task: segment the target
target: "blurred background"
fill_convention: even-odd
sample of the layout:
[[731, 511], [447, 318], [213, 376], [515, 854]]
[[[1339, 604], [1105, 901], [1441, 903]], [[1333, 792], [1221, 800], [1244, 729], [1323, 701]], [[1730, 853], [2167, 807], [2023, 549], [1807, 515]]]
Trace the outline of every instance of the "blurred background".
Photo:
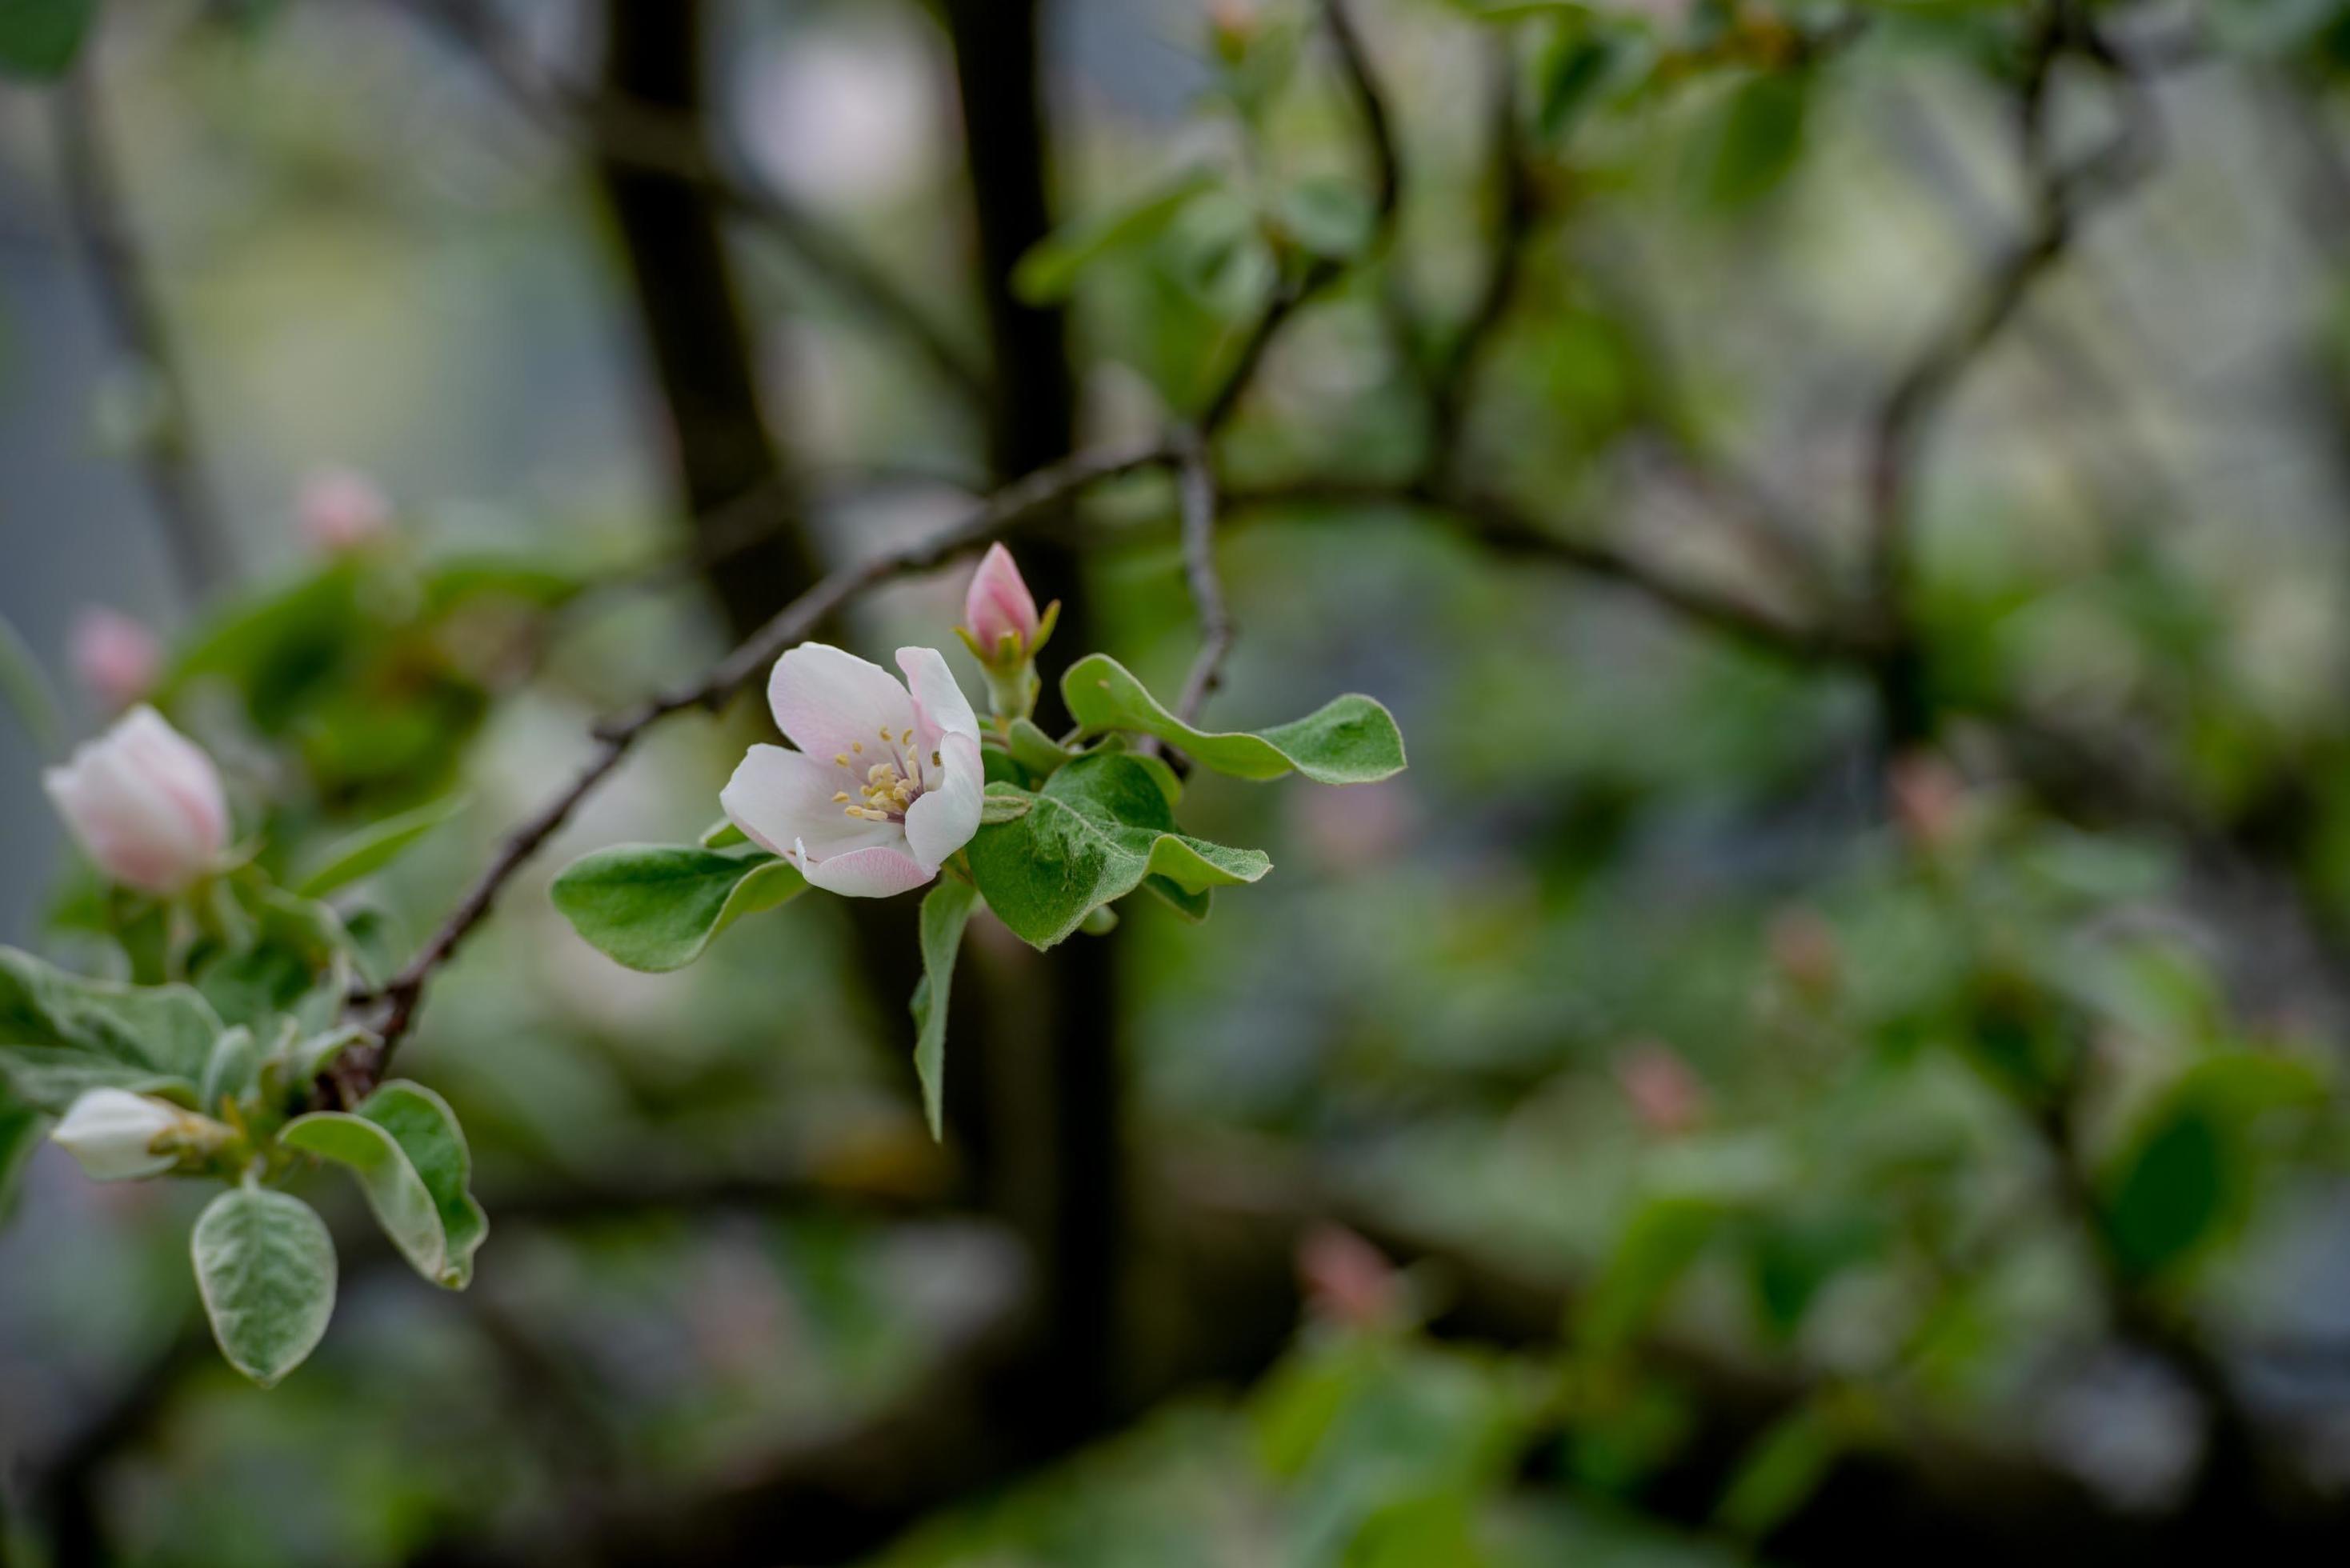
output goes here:
[[[1, 20], [0, 272], [0, 940], [79, 962], [87, 878], [40, 792], [40, 767], [146, 696], [222, 759], [241, 824], [286, 866], [389, 812], [452, 800], [451, 821], [361, 893], [396, 961], [590, 749], [593, 720], [702, 669], [827, 570], [951, 524], [995, 487], [1069, 453], [1208, 426], [1235, 649], [1210, 725], [1253, 728], [1360, 690], [1396, 711], [1410, 771], [1356, 790], [1195, 779], [1189, 826], [1277, 865], [1195, 929], [1154, 905], [1040, 959], [981, 916], [958, 978], [945, 1143], [925, 1136], [911, 1071], [912, 904], [802, 899], [662, 978], [617, 969], [552, 914], [545, 880], [587, 848], [695, 835], [763, 711], [667, 725], [548, 846], [436, 987], [406, 1060], [463, 1115], [494, 1231], [470, 1293], [436, 1293], [367, 1241], [350, 1193], [313, 1182], [346, 1247], [339, 1311], [315, 1360], [263, 1394], [213, 1355], [185, 1261], [191, 1191], [92, 1186], [53, 1147], [32, 1152], [0, 1241], [0, 1559], [22, 1564], [807, 1563], [1134, 1565], [2340, 1563], [2350, 1547], [2350, 1247], [2341, 1064], [2350, 1023], [2350, 5], [2287, 0], [9, 0]], [[1199, 643], [1164, 476], [1104, 485], [1014, 540], [1031, 582], [1066, 607], [1047, 665], [1101, 646], [1171, 691]], [[858, 597], [831, 634], [863, 653], [950, 641], [968, 563]]]

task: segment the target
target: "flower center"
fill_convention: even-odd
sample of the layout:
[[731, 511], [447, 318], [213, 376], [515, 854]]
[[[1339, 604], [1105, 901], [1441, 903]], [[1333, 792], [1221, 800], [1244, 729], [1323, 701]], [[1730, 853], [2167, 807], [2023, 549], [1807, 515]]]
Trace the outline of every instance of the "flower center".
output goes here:
[[[848, 777], [851, 787], [836, 793], [832, 799], [842, 805], [845, 815], [869, 822], [902, 825], [907, 810], [924, 793], [923, 761], [915, 742], [916, 730], [910, 726], [896, 735], [886, 726], [878, 730], [883, 746], [872, 753], [862, 742], [852, 742], [849, 752], [837, 753], [833, 761]], [[940, 753], [933, 750], [927, 760], [931, 768], [941, 766]]]

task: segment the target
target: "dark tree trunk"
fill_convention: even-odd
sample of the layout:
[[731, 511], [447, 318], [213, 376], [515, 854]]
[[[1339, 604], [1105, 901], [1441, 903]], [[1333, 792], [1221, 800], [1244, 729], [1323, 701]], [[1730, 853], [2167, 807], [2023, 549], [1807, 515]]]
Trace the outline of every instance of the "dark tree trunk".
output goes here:
[[[1014, 1032], [995, 1032], [986, 1069], [996, 1082], [984, 1116], [988, 1180], [1026, 1240], [1039, 1267], [1038, 1367], [1025, 1409], [1039, 1441], [1049, 1448], [1090, 1436], [1118, 1411], [1118, 1304], [1124, 1190], [1117, 1029], [1117, 939], [1077, 936], [1041, 960], [1020, 961], [990, 978], [996, 991], [1017, 987], [1026, 998], [1000, 998], [993, 1011], [1030, 1021], [1035, 1033], [1015, 1051]], [[997, 477], [1013, 478], [1063, 457], [1073, 448], [1076, 399], [1063, 313], [1020, 301], [1010, 286], [1017, 260], [1051, 229], [1048, 149], [1038, 0], [945, 0], [943, 10], [953, 44], [985, 308], [997, 387], [989, 442]], [[1040, 602], [1061, 601], [1060, 626], [1045, 660], [1045, 691], [1038, 717], [1049, 729], [1066, 722], [1054, 676], [1068, 657], [1098, 645], [1076, 552], [1036, 539], [1021, 547], [1022, 567]]]
[[[747, 327], [738, 300], [720, 216], [704, 193], [669, 175], [609, 162], [601, 173], [660, 395], [658, 409], [672, 443], [676, 493], [705, 542], [733, 505], [757, 495], [778, 514], [792, 515], [801, 498], [767, 430]], [[608, 9], [604, 88], [614, 98], [697, 117], [702, 112], [703, 0], [613, 0]], [[783, 527], [728, 554], [709, 575], [734, 637], [745, 636], [818, 576], [816, 555], [800, 529]]]

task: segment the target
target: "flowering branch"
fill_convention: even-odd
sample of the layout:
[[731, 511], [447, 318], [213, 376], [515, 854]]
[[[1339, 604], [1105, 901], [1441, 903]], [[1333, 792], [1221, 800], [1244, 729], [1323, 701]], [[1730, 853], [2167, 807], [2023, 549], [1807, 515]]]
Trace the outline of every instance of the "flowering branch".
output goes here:
[[993, 540], [1037, 514], [1064, 503], [1095, 483], [1167, 462], [1166, 443], [1085, 452], [999, 490], [958, 524], [833, 573], [810, 587], [698, 680], [672, 689], [594, 728], [598, 748], [567, 786], [508, 834], [489, 864], [422, 950], [384, 987], [352, 998], [354, 1007], [380, 1005], [379, 1044], [345, 1053], [334, 1073], [333, 1095], [347, 1099], [379, 1082], [397, 1044], [407, 1034], [429, 981], [490, 911], [506, 884], [619, 763], [646, 732], [667, 716], [692, 708], [716, 711], [769, 667], [782, 652], [866, 590]]

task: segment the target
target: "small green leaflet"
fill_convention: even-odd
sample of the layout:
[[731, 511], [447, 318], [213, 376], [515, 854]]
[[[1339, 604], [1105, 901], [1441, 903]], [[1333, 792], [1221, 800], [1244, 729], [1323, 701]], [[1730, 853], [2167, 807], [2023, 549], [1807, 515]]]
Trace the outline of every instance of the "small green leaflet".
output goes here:
[[220, 1348], [230, 1364], [265, 1388], [275, 1384], [307, 1358], [325, 1334], [335, 1299], [337, 1267], [332, 1241], [323, 1222], [305, 1203], [285, 1193], [242, 1187], [221, 1194], [205, 1209], [194, 1226], [192, 1251], [200, 1293]]
[[1048, 779], [1028, 813], [1015, 821], [981, 827], [967, 850], [978, 887], [990, 907], [1015, 934], [1037, 948], [1050, 948], [1075, 931], [1091, 910], [1128, 894], [1153, 877], [1187, 895], [1259, 880], [1272, 867], [1260, 851], [1230, 848], [1179, 835], [1163, 789], [1142, 759], [1108, 750], [1076, 758]]
[[1085, 270], [1105, 256], [1123, 249], [1147, 244], [1165, 231], [1192, 200], [1218, 184], [1212, 171], [1193, 168], [1144, 187], [1139, 195], [1120, 204], [1079, 216], [1036, 243], [1017, 261], [1012, 277], [1013, 291], [1031, 305], [1053, 304], [1069, 297]]
[[457, 794], [369, 826], [334, 843], [321, 857], [317, 866], [295, 884], [294, 891], [305, 898], [317, 898], [381, 869], [430, 832], [457, 815], [467, 804], [466, 797]]
[[1240, 778], [1266, 781], [1295, 771], [1317, 783], [1338, 784], [1377, 782], [1401, 771], [1406, 764], [1402, 738], [1390, 713], [1374, 699], [1356, 694], [1341, 696], [1304, 719], [1255, 732], [1211, 733], [1193, 729], [1159, 704], [1134, 675], [1107, 655], [1093, 654], [1074, 664], [1062, 678], [1062, 692], [1070, 712], [1088, 734], [1121, 729], [1152, 735], [1180, 749], [1202, 766]]
[[987, 784], [983, 796], [981, 820], [983, 825], [993, 825], [1017, 820], [1033, 808], [1035, 795], [1014, 784], [998, 781]]
[[778, 907], [805, 890], [806, 884], [794, 867], [770, 855], [718, 851], [681, 846], [619, 845], [589, 854], [565, 868], [551, 887], [552, 902], [585, 940], [626, 967], [650, 972], [672, 971], [698, 959], [713, 938], [743, 916]]
[[924, 898], [920, 914], [920, 943], [924, 972], [910, 1002], [918, 1030], [915, 1063], [927, 1122], [934, 1139], [942, 1138], [944, 1044], [951, 978], [962, 938], [978, 897], [975, 888], [953, 877], [942, 877]]

